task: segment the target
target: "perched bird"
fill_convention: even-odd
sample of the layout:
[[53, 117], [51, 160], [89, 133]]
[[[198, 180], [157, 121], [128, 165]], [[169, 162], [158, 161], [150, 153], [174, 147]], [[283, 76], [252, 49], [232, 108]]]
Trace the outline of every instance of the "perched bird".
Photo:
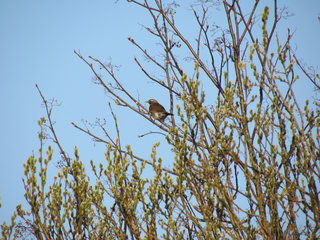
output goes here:
[[157, 100], [153, 99], [149, 99], [151, 100], [145, 101], [150, 104], [149, 107], [149, 112], [153, 118], [162, 122], [164, 122], [165, 118], [169, 115], [173, 115], [172, 113], [168, 113], [162, 105], [157, 102]]

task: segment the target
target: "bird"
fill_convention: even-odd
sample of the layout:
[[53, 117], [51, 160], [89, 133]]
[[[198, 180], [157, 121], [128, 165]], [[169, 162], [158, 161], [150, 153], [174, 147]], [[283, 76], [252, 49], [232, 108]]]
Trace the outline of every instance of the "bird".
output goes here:
[[168, 113], [162, 105], [158, 103], [158, 101], [154, 99], [149, 99], [151, 100], [146, 101], [146, 103], [149, 103], [149, 113], [154, 119], [158, 120], [163, 123], [165, 119], [168, 115], [173, 115], [172, 113]]

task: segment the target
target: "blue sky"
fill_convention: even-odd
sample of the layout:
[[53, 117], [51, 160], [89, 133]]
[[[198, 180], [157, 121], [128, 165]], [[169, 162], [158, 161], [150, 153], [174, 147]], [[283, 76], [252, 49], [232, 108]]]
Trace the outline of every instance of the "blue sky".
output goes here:
[[[36, 82], [47, 98], [56, 98], [62, 105], [54, 109], [53, 117], [56, 122], [56, 131], [65, 149], [72, 154], [74, 146], [78, 146], [81, 159], [88, 165], [90, 159], [97, 160], [103, 158], [104, 146], [92, 143], [91, 139], [71, 126], [70, 122], [81, 124], [82, 119], [94, 122], [97, 117], [107, 119], [108, 126], [112, 126], [112, 120], [107, 110], [107, 103], [112, 100], [105, 96], [103, 90], [91, 81], [92, 75], [90, 70], [72, 51], [79, 50], [85, 56], [91, 55], [105, 62], [111, 61], [120, 66], [118, 74], [120, 80], [135, 95], [139, 94], [143, 101], [155, 97], [168, 108], [167, 92], [155, 87], [139, 70], [133, 59], [139, 52], [126, 38], [133, 37], [152, 49], [157, 47], [140, 25], [150, 20], [144, 11], [125, 1], [120, 1], [116, 4], [109, 0], [86, 1], [82, 0], [57, 1], [44, 1], [0, 0], [0, 11], [0, 128], [1, 133], [0, 142], [0, 193], [2, 206], [0, 210], [0, 223], [10, 218], [17, 204], [23, 201], [23, 164], [33, 152], [37, 153], [39, 145], [37, 120], [46, 114], [41, 106], [41, 99], [35, 87]], [[320, 50], [319, 44], [320, 34], [320, 23], [317, 17], [320, 15], [320, 2], [316, 0], [309, 1], [291, 0], [283, 1], [295, 15], [282, 23], [281, 28], [284, 32], [289, 27], [295, 31], [294, 42], [297, 48], [297, 54], [307, 63], [318, 67]], [[153, 142], [165, 140], [160, 135], [140, 138], [136, 136], [156, 129], [150, 123], [128, 110], [115, 107], [124, 143], [133, 145], [134, 150], [145, 157], [149, 156]], [[56, 154], [52, 164], [52, 175], [56, 172], [55, 164], [59, 159], [55, 145]], [[189, 21], [190, 10], [184, 9], [187, 17], [180, 22]], [[302, 94], [309, 94], [313, 89], [302, 89]], [[159, 152], [167, 150], [160, 147]]]

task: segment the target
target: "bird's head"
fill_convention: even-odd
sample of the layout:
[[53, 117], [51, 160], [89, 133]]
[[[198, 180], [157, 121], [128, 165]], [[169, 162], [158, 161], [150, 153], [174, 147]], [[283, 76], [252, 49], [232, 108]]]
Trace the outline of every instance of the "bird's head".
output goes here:
[[146, 101], [146, 103], [153, 104], [159, 103], [156, 101], [158, 100], [153, 99], [149, 99], [151, 100]]

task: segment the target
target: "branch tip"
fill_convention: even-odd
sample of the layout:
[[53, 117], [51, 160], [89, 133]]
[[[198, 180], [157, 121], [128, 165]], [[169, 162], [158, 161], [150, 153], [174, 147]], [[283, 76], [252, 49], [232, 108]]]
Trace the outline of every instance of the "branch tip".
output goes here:
[[129, 37], [128, 36], [128, 40], [133, 43], [134, 43], [134, 42], [133, 38]]

